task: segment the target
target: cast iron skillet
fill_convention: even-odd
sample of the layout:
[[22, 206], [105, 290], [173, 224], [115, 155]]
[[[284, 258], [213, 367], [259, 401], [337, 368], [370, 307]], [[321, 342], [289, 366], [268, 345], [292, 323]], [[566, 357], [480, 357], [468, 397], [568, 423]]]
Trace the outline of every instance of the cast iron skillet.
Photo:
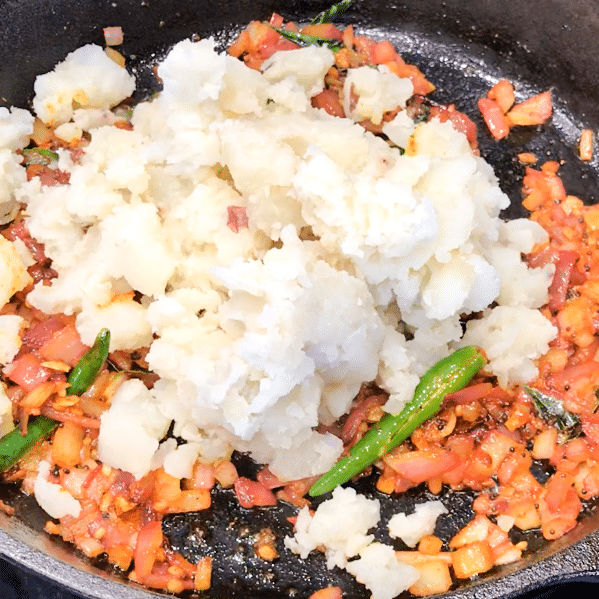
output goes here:
[[[341, 20], [354, 23], [359, 33], [392, 40], [406, 60], [416, 63], [438, 87], [433, 98], [442, 103], [452, 103], [479, 122], [481, 152], [497, 171], [503, 189], [514, 200], [505, 217], [523, 215], [519, 206], [522, 169], [514, 157], [518, 151], [533, 151], [539, 156], [564, 162], [561, 172], [568, 191], [592, 203], [599, 199], [597, 159], [585, 165], [576, 157], [576, 143], [581, 127], [599, 128], [599, 78], [595, 77], [599, 58], [599, 1], [543, 0], [512, 0], [508, 3], [484, 0], [469, 3], [458, 0], [415, 0], [409, 3], [371, 0], [357, 0], [354, 8]], [[185, 37], [213, 35], [223, 48], [250, 19], [267, 19], [274, 10], [295, 21], [307, 20], [331, 4], [327, 1], [305, 0], [290, 3], [262, 0], [205, 2], [194, 0], [0, 0], [0, 100], [6, 105], [29, 106], [35, 75], [51, 69], [65, 54], [88, 42], [102, 43], [102, 27], [120, 24], [125, 31], [124, 53], [140, 80], [140, 98], [157, 88], [151, 76], [152, 65], [174, 43]], [[172, 545], [192, 560], [210, 553], [214, 559], [213, 585], [208, 597], [260, 599], [307, 598], [313, 590], [331, 583], [341, 585], [348, 599], [368, 597], [364, 589], [341, 571], [327, 572], [320, 554], [304, 562], [289, 556], [270, 565], [255, 558], [252, 546], [253, 534], [268, 525], [282, 536], [292, 531], [285, 517], [295, 513], [288, 505], [265, 511], [241, 509], [229, 491], [216, 491], [213, 507], [205, 513], [165, 518], [164, 530]], [[0, 498], [17, 509], [12, 519], [0, 513], [0, 552], [9, 560], [88, 598], [146, 599], [159, 595], [132, 585], [105, 562], [87, 560], [69, 546], [41, 532], [46, 518], [32, 500], [19, 494], [13, 486], [0, 487]], [[531, 549], [525, 559], [463, 584], [449, 594], [457, 599], [509, 597], [546, 584], [599, 577], [599, 516], [589, 504], [575, 530], [552, 544], [545, 543], [537, 532], [522, 534]], [[519, 98], [551, 88], [556, 112], [551, 122], [541, 128], [525, 128], [498, 143], [491, 140], [477, 116], [476, 102], [500, 76], [517, 84]], [[452, 515], [440, 517], [436, 531], [445, 541], [473, 516], [468, 493], [449, 493], [441, 496]], [[362, 479], [357, 486], [381, 500], [383, 516], [376, 538], [389, 542], [383, 529], [391, 513], [413, 509], [414, 504], [431, 498], [421, 488], [395, 499], [372, 492], [372, 480]], [[250, 474], [255, 466], [244, 456], [237, 456], [239, 471]], [[541, 479], [547, 476], [546, 464], [535, 464], [535, 474]]]

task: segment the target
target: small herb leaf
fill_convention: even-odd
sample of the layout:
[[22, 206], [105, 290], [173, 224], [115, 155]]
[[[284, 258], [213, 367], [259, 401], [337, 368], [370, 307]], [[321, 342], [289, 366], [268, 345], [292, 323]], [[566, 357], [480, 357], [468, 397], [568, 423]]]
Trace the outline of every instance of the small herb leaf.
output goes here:
[[524, 389], [533, 402], [540, 416], [547, 421], [553, 424], [563, 433], [565, 433], [565, 440], [580, 435], [581, 427], [581, 420], [577, 415], [565, 409], [562, 401], [537, 389], [525, 385]]
[[349, 9], [353, 2], [353, 0], [342, 0], [342, 1], [332, 6], [328, 9], [318, 14], [311, 22], [312, 25], [331, 23], [342, 13]]
[[343, 45], [342, 42], [333, 39], [299, 33], [290, 31], [283, 28], [277, 27], [271, 25], [271, 27], [287, 40], [304, 47], [312, 45], [329, 47], [333, 51], [337, 51], [341, 49]]

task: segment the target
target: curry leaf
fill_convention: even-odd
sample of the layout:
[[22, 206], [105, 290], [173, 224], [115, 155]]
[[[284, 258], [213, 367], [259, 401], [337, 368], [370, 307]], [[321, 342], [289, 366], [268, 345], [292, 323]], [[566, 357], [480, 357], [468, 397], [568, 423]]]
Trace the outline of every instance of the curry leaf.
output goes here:
[[312, 45], [329, 47], [332, 51], [337, 51], [341, 49], [343, 45], [340, 41], [332, 39], [295, 32], [271, 25], [271, 27], [287, 40], [302, 46], [308, 46]]
[[353, 2], [353, 0], [342, 0], [342, 1], [332, 6], [328, 9], [318, 14], [311, 22], [312, 26], [313, 25], [328, 23], [332, 23], [337, 17], [339, 15], [349, 9]]
[[580, 435], [581, 429], [581, 421], [579, 417], [565, 408], [562, 401], [550, 395], [531, 387], [525, 386], [524, 389], [533, 402], [540, 416], [545, 420], [555, 425], [562, 434], [561, 437], [563, 441]]

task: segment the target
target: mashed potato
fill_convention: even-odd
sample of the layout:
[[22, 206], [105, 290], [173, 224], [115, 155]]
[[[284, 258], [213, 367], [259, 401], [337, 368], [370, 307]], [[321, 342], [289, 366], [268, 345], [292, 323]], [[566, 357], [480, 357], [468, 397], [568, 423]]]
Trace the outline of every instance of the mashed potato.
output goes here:
[[[69, 183], [45, 188], [38, 179], [13, 179], [8, 195], [26, 203], [30, 233], [43, 244], [58, 274], [50, 286], [38, 284], [27, 299], [43, 312], [75, 314], [83, 342], [91, 343], [99, 327], [110, 326], [112, 350], [149, 346], [148, 363], [161, 378], [151, 391], [131, 382], [118, 393], [100, 428], [99, 455], [103, 462], [141, 476], [161, 463], [172, 473], [186, 472], [197, 455], [208, 461], [235, 449], [248, 451], [284, 481], [323, 473], [336, 461], [343, 447], [339, 438], [314, 431], [319, 423], [329, 424], [347, 411], [362, 382], [375, 380], [391, 394], [385, 409], [397, 413], [411, 396], [420, 375], [462, 339], [461, 316], [499, 304], [468, 329], [464, 340], [482, 345], [491, 358], [490, 367], [505, 385], [533, 379], [534, 362], [557, 331], [535, 311], [546, 301], [552, 266], [531, 271], [519, 255], [545, 237], [538, 225], [524, 220], [506, 225], [497, 215], [508, 203], [489, 165], [472, 151], [464, 135], [436, 119], [415, 125], [402, 110], [384, 130], [406, 153], [354, 123], [366, 117], [378, 123], [384, 111], [404, 105], [413, 92], [412, 83], [381, 68], [349, 69], [345, 93], [358, 95], [349, 119], [336, 118], [310, 105], [334, 57], [326, 47], [276, 53], [259, 72], [214, 49], [212, 40], [177, 43], [157, 69], [165, 89], [157, 97], [134, 107], [131, 129], [115, 128], [108, 109], [133, 92], [133, 78], [94, 46], [84, 46], [35, 83], [34, 110], [45, 123], [86, 132], [92, 139], [76, 162], [68, 150], [59, 150], [58, 168], [70, 175]], [[1, 114], [0, 126], [16, 145], [28, 118]], [[160, 443], [171, 421], [176, 435], [189, 443], [187, 450]], [[520, 342], [509, 341], [517, 328]]]

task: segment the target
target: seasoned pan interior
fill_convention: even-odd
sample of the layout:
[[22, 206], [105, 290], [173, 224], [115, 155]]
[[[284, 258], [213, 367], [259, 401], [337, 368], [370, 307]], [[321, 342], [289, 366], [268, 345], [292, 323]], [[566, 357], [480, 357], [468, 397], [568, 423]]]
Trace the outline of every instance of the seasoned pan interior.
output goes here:
[[[599, 2], [531, 1], [513, 0], [509, 3], [420, 0], [408, 3], [359, 1], [341, 20], [354, 23], [358, 31], [379, 39], [391, 39], [406, 61], [416, 63], [437, 88], [431, 99], [444, 104], [452, 103], [478, 123], [481, 154], [491, 163], [512, 203], [505, 217], [520, 216], [522, 166], [516, 161], [516, 152], [527, 151], [563, 163], [560, 173], [568, 192], [593, 203], [599, 200], [598, 160], [583, 164], [577, 157], [576, 144], [581, 127], [599, 129], [599, 82], [594, 57], [599, 56]], [[49, 70], [69, 52], [87, 42], [102, 43], [102, 27], [122, 25], [126, 40], [121, 50], [140, 79], [139, 97], [144, 97], [158, 87], [152, 76], [152, 67], [174, 42], [187, 37], [213, 35], [223, 49], [246, 23], [254, 19], [267, 19], [274, 10], [295, 21], [306, 20], [331, 4], [323, 1], [271, 2], [267, 0], [210, 2], [179, 0], [61, 0], [54, 2], [13, 0], [0, 2], [0, 97], [4, 105], [27, 106], [31, 98], [35, 75]], [[211, 510], [195, 515], [166, 517], [164, 529], [173, 546], [192, 559], [199, 549], [211, 546], [215, 563], [212, 590], [205, 596], [254, 599], [294, 597], [307, 598], [313, 590], [331, 583], [342, 586], [348, 599], [367, 597], [367, 592], [343, 571], [327, 572], [321, 555], [315, 555], [305, 562], [294, 556], [269, 564], [256, 559], [252, 551], [251, 536], [266, 525], [279, 532], [279, 543], [292, 529], [286, 518], [296, 511], [287, 505], [264, 511], [241, 509], [229, 491], [217, 491]], [[90, 597], [147, 597], [156, 595], [127, 584], [125, 578], [101, 561], [88, 561], [66, 545], [42, 533], [46, 517], [31, 499], [21, 496], [13, 486], [0, 487], [0, 498], [17, 509], [13, 519], [0, 515], [0, 524], [9, 536], [0, 538], [0, 548], [9, 558]], [[593, 506], [588, 506], [580, 527], [551, 545], [534, 532], [519, 536], [529, 541], [530, 550], [523, 562], [493, 572], [461, 587], [456, 594], [473, 597], [480, 585], [487, 585], [486, 597], [507, 596], [543, 581], [571, 571], [567, 564], [573, 560], [580, 571], [591, 570], [599, 564], [593, 549], [593, 534], [599, 527]], [[541, 128], [525, 128], [501, 142], [492, 141], [479, 117], [475, 102], [502, 76], [516, 83], [518, 98], [551, 88], [555, 109], [552, 121]], [[469, 493], [445, 493], [441, 498], [452, 513], [439, 519], [437, 533], [446, 541], [472, 517]], [[357, 484], [381, 499], [383, 517], [376, 538], [390, 543], [383, 530], [390, 515], [430, 497], [423, 489], [397, 498], [375, 493], [372, 480], [364, 479]], [[242, 456], [238, 458], [239, 473], [249, 473], [255, 466]], [[546, 464], [536, 464], [538, 478], [546, 477]], [[86, 581], [90, 573], [100, 577], [93, 584]], [[58, 567], [53, 557], [68, 565]]]

